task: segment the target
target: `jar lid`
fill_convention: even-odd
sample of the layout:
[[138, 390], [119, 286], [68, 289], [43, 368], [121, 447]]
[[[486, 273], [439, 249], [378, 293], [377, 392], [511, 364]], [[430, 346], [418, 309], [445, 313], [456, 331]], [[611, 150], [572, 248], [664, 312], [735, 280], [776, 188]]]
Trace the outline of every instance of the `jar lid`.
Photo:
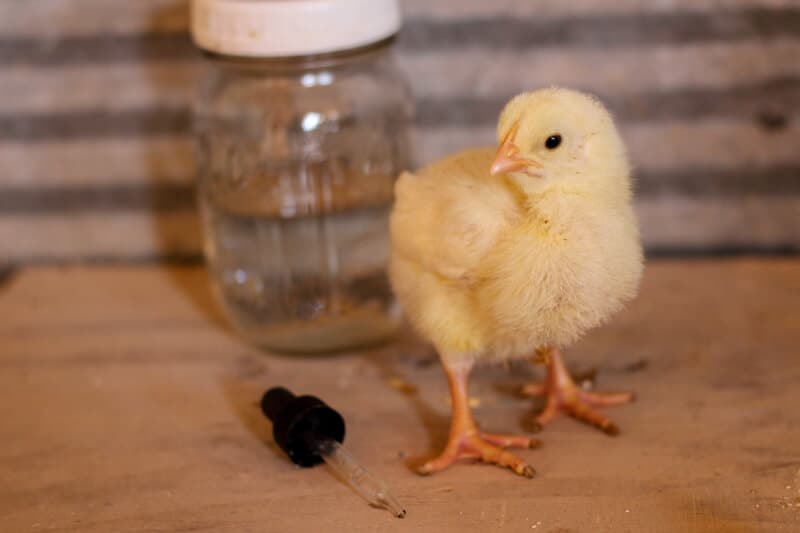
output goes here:
[[399, 30], [401, 20], [398, 0], [192, 0], [191, 21], [193, 40], [200, 48], [220, 54], [253, 57], [289, 57], [341, 51], [371, 44], [394, 35]]

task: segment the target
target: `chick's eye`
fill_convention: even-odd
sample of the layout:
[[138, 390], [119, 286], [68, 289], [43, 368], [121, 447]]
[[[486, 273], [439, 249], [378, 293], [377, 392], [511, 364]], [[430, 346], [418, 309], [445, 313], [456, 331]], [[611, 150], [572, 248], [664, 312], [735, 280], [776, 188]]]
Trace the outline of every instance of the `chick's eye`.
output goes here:
[[561, 144], [562, 138], [560, 134], [554, 134], [547, 138], [545, 142], [545, 147], [550, 150], [557, 148]]

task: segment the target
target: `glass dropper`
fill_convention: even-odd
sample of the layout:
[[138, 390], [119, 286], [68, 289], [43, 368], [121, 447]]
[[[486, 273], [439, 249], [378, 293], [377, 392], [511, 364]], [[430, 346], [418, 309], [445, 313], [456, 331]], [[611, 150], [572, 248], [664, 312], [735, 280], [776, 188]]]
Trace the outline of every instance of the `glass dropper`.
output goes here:
[[276, 442], [289, 456], [294, 463], [306, 467], [325, 461], [340, 478], [371, 504], [388, 510], [399, 518], [405, 518], [406, 510], [391, 493], [385, 483], [374, 476], [351, 455], [342, 445], [345, 433], [345, 424], [342, 416], [318, 398], [306, 395], [298, 397], [283, 387], [275, 387], [268, 390], [263, 396], [261, 402], [261, 410], [273, 423], [273, 436]]
[[405, 518], [406, 510], [392, 494], [385, 483], [377, 478], [363, 466], [337, 441], [329, 439], [318, 442], [317, 452], [338, 476], [371, 504], [380, 507], [386, 508], [398, 518]]

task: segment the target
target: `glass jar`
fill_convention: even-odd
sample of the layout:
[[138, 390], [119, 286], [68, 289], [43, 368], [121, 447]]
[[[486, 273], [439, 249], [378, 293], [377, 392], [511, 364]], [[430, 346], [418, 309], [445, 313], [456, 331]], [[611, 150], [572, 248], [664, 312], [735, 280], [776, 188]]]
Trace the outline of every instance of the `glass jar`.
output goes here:
[[[251, 11], [241, 14], [241, 0], [194, 0], [192, 19], [194, 41], [206, 51], [207, 71], [194, 112], [198, 159], [198, 195], [205, 236], [205, 253], [215, 288], [232, 323], [251, 341], [269, 349], [286, 352], [326, 352], [377, 343], [391, 335], [400, 324], [400, 314], [387, 281], [388, 221], [394, 178], [409, 165], [408, 127], [412, 105], [407, 83], [392, 61], [392, 39], [400, 24], [395, 0], [252, 1], [243, 4]], [[276, 37], [274, 27], [291, 27], [295, 33]], [[302, 6], [327, 7], [315, 16]], [[350, 29], [340, 34], [340, 25]]]

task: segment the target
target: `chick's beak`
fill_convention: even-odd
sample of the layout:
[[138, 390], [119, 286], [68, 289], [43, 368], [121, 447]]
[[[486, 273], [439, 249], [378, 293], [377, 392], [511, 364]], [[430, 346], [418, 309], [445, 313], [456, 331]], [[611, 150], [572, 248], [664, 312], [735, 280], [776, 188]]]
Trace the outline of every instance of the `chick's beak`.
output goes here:
[[498, 150], [495, 158], [490, 168], [490, 174], [493, 175], [512, 172], [525, 169], [526, 173], [533, 174], [529, 169], [534, 168], [541, 168], [542, 165], [536, 161], [520, 157], [518, 147], [515, 143], [516, 134], [519, 127], [519, 123], [515, 123], [510, 129], [503, 140]]

